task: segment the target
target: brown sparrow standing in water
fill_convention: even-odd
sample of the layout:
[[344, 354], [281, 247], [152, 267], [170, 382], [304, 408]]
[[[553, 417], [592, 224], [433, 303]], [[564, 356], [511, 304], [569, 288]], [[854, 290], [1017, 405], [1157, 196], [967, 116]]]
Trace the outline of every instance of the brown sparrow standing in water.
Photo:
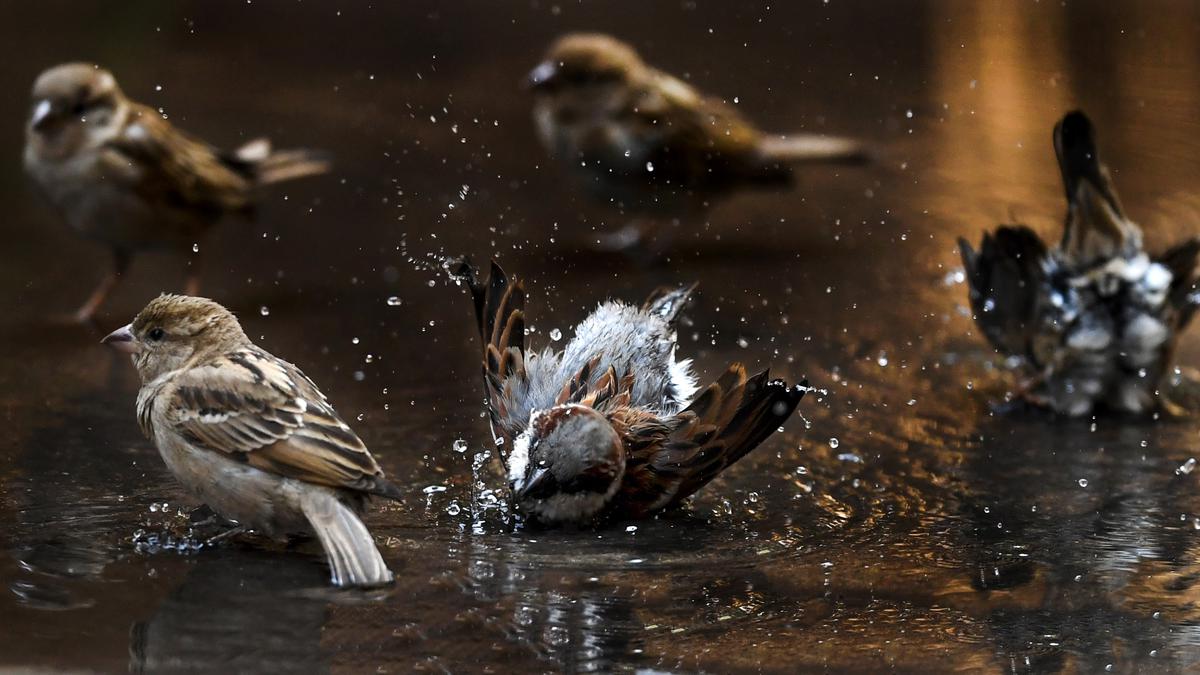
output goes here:
[[[528, 84], [535, 93], [534, 117], [539, 134], [548, 151], [578, 175], [589, 192], [600, 199], [637, 214], [672, 216], [703, 213], [712, 199], [741, 188], [788, 185], [791, 181], [793, 165], [812, 162], [862, 162], [868, 157], [858, 141], [827, 136], [767, 134], [757, 129], [726, 103], [704, 95], [685, 82], [645, 64], [631, 46], [603, 34], [568, 34], [552, 44], [544, 60], [528, 74]], [[650, 232], [635, 222], [608, 240], [612, 248], [633, 248]]]
[[486, 284], [480, 281], [476, 270], [465, 261], [460, 269], [471, 287], [483, 343], [484, 377], [493, 434], [505, 464], [510, 487], [520, 509], [541, 522], [587, 524], [603, 517], [636, 518], [648, 516], [682, 502], [776, 431], [793, 412], [805, 392], [806, 382], [793, 387], [769, 378], [766, 370], [749, 378], [742, 364], [732, 364], [723, 376], [698, 393], [690, 360], [676, 361], [676, 318], [695, 286], [658, 291], [641, 308], [614, 301], [605, 302], [575, 328], [575, 336], [562, 351], [527, 352], [524, 329], [524, 284], [509, 280], [494, 262]]
[[[89, 321], [124, 274], [134, 252], [150, 248], [191, 249], [211, 226], [227, 213], [251, 214], [254, 204], [254, 190], [260, 186], [327, 171], [330, 165], [316, 153], [305, 150], [274, 151], [265, 139], [254, 140], [231, 153], [223, 153], [175, 128], [156, 110], [126, 98], [110, 72], [88, 64], [74, 63], [54, 67], [39, 75], [32, 90], [33, 107], [26, 131], [24, 167], [74, 230], [110, 246], [115, 266], [75, 315], [81, 321]], [[185, 285], [189, 294], [198, 291], [198, 265], [194, 265]]]
[[233, 314], [210, 299], [164, 294], [149, 303], [132, 322], [108, 335], [102, 342], [131, 355], [142, 382], [136, 406], [140, 429], [155, 443], [168, 468], [189, 491], [223, 517], [270, 536], [314, 532], [325, 549], [332, 572], [332, 584], [339, 586], [372, 586], [390, 583], [393, 578], [359, 516], [372, 494], [399, 500], [399, 489], [389, 481], [360, 439], [340, 418], [317, 387], [297, 367], [252, 344]]
[[978, 252], [963, 239], [959, 240], [976, 322], [994, 348], [1006, 355], [1022, 358], [1029, 378], [1020, 387], [1021, 398], [1067, 416], [1091, 415], [1096, 406], [1127, 413], [1145, 413], [1159, 404], [1159, 387], [1180, 332], [1192, 318], [1200, 240], [1190, 239], [1153, 258], [1143, 250], [1142, 230], [1125, 215], [1106, 168], [1099, 160], [1092, 124], [1081, 111], [1068, 113], [1055, 127], [1053, 137], [1068, 204], [1064, 234], [1058, 246], [1050, 249], [1030, 228], [1020, 225], [1003, 226], [985, 236]]

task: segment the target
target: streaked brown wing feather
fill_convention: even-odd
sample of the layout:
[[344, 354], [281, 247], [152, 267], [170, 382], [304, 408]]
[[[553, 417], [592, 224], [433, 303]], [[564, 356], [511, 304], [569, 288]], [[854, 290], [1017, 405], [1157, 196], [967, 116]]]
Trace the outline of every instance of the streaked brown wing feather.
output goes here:
[[215, 216], [227, 212], [241, 211], [249, 207], [252, 182], [248, 177], [233, 170], [214, 148], [174, 127], [157, 112], [146, 106], [134, 103], [124, 132], [109, 142], [109, 147], [120, 155], [122, 160], [136, 164], [140, 178], [136, 188], [147, 201], [173, 207], [209, 212]]
[[804, 394], [807, 382], [791, 387], [778, 380], [768, 380], [768, 370], [748, 378], [743, 365], [734, 363], [716, 382], [709, 385], [686, 409], [666, 420], [635, 418], [628, 421], [628, 451], [625, 482], [621, 493], [622, 509], [632, 515], [643, 515], [676, 504], [700, 489], [722, 471], [761, 443], [790, 417]]
[[473, 298], [478, 328], [483, 344], [483, 374], [493, 432], [500, 433], [510, 444], [524, 427], [526, 411], [509, 410], [509, 402], [522, 399], [517, 390], [526, 390], [528, 386], [525, 364], [524, 319], [525, 293], [522, 281], [510, 281], [502, 269], [493, 261], [486, 284], [481, 282], [476, 268], [464, 259], [457, 271], [467, 280]]
[[226, 454], [259, 469], [318, 484], [359, 490], [398, 498], [398, 489], [384, 478], [382, 470], [357, 435], [342, 421], [313, 383], [298, 368], [255, 347], [248, 347], [182, 373], [175, 378], [166, 411], [168, 422], [193, 445]]
[[761, 133], [735, 110], [719, 100], [699, 95], [692, 88], [667, 74], [655, 71], [641, 93], [633, 98], [626, 116], [627, 122], [647, 129], [647, 135], [660, 135], [657, 149], [647, 157], [654, 167], [654, 172], [645, 177], [684, 188], [710, 190], [728, 188], [744, 180], [755, 178], [764, 169], [759, 151]]
[[1181, 328], [1189, 324], [1197, 305], [1190, 299], [1196, 291], [1196, 271], [1197, 263], [1200, 258], [1200, 239], [1193, 238], [1183, 242], [1166, 251], [1156, 260], [1170, 269], [1172, 277], [1168, 298], [1176, 313], [1176, 327]]

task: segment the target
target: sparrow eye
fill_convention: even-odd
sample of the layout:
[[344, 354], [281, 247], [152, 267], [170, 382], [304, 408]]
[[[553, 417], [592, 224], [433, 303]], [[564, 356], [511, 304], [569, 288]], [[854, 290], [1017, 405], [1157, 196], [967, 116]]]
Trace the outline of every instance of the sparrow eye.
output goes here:
[[87, 109], [87, 105], [83, 101], [76, 103], [72, 108], [70, 113], [74, 116], [78, 116], [83, 114]]
[[147, 337], [151, 340], [156, 342], [162, 340], [165, 336], [165, 332], [161, 327], [156, 327], [147, 332]]

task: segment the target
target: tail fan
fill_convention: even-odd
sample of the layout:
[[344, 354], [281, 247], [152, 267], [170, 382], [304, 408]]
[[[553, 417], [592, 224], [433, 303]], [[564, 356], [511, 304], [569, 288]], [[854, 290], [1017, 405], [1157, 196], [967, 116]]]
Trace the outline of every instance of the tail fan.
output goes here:
[[308, 491], [301, 497], [301, 508], [325, 550], [330, 567], [332, 584], [339, 587], [372, 587], [390, 584], [395, 579], [378, 550], [370, 533], [355, 512], [331, 494], [324, 492]]
[[1120, 255], [1127, 254], [1141, 248], [1141, 230], [1126, 217], [1106, 169], [1099, 159], [1093, 125], [1083, 112], [1073, 111], [1064, 116], [1055, 126], [1053, 140], [1069, 207], [1061, 248], [1067, 260], [1080, 267], [1087, 267]]
[[861, 164], [869, 162], [872, 158], [871, 154], [860, 141], [843, 137], [798, 134], [786, 136], [765, 136], [759, 145], [759, 151], [766, 162], [788, 165], [810, 163], [828, 163]]
[[744, 366], [735, 363], [716, 381], [703, 390], [690, 405], [673, 418], [670, 430], [663, 430], [659, 424], [644, 429], [657, 442], [639, 443], [636, 433], [626, 441], [631, 449], [627, 461], [625, 482], [634, 487], [623, 491], [627, 502], [621, 507], [630, 515], [645, 515], [680, 502], [700, 489], [720, 473], [760, 444], [792, 415], [807, 389], [807, 380], [790, 387], [780, 380], [769, 380], [768, 370], [748, 378]]
[[256, 185], [267, 185], [325, 173], [331, 169], [331, 163], [327, 153], [315, 150], [303, 149], [274, 150], [269, 140], [265, 138], [258, 138], [243, 145], [225, 160], [231, 167], [252, 179]]

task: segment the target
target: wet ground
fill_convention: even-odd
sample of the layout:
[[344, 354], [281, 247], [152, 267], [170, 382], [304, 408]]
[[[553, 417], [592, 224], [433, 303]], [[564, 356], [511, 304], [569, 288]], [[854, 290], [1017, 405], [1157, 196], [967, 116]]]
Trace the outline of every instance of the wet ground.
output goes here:
[[[1198, 421], [1081, 420], [992, 414], [1013, 380], [971, 325], [954, 240], [1016, 217], [1055, 238], [1064, 206], [1049, 138], [1055, 118], [1076, 105], [1092, 114], [1127, 210], [1145, 226], [1151, 249], [1200, 233], [1200, 61], [1200, 6], [1183, 2], [833, 3], [345, 3], [31, 3], [0, 6], [7, 60], [0, 103], [0, 186], [8, 212], [0, 224], [0, 420], [0, 666], [78, 670], [597, 671], [744, 672], [850, 671], [1167, 672], [1200, 668], [1200, 474], [1176, 471], [1197, 453]], [[368, 520], [399, 580], [380, 595], [328, 591], [320, 551], [248, 538], [197, 551], [178, 541], [190, 505], [134, 422], [135, 373], [96, 342], [162, 290], [179, 290], [184, 272], [173, 256], [143, 256], [94, 329], [62, 322], [103, 271], [105, 252], [73, 237], [25, 183], [18, 162], [28, 86], [41, 67], [83, 57], [111, 67], [131, 95], [163, 108], [177, 124], [229, 146], [261, 134], [334, 152], [336, 172], [269, 192], [253, 225], [229, 221], [204, 242], [207, 293], [239, 312], [251, 337], [306, 369], [356, 428], [407, 497], [377, 507]], [[822, 388], [778, 434], [695, 497], [686, 509], [649, 522], [570, 532], [513, 528], [483, 417], [470, 299], [436, 265], [442, 254], [497, 258], [529, 283], [532, 341], [542, 345], [607, 296], [638, 300], [660, 284], [699, 280], [701, 291], [686, 315], [681, 347], [708, 379], [734, 360]], [[880, 162], [867, 168], [804, 168], [793, 191], [741, 195], [716, 205], [705, 224], [684, 223], [670, 264], [649, 270], [588, 246], [624, 218], [586, 199], [536, 145], [520, 79], [554, 35], [573, 29], [606, 30], [635, 43], [649, 60], [733, 101], [763, 128], [860, 135], [879, 148]], [[1184, 337], [1176, 360], [1186, 368], [1200, 357], [1200, 331]]]

